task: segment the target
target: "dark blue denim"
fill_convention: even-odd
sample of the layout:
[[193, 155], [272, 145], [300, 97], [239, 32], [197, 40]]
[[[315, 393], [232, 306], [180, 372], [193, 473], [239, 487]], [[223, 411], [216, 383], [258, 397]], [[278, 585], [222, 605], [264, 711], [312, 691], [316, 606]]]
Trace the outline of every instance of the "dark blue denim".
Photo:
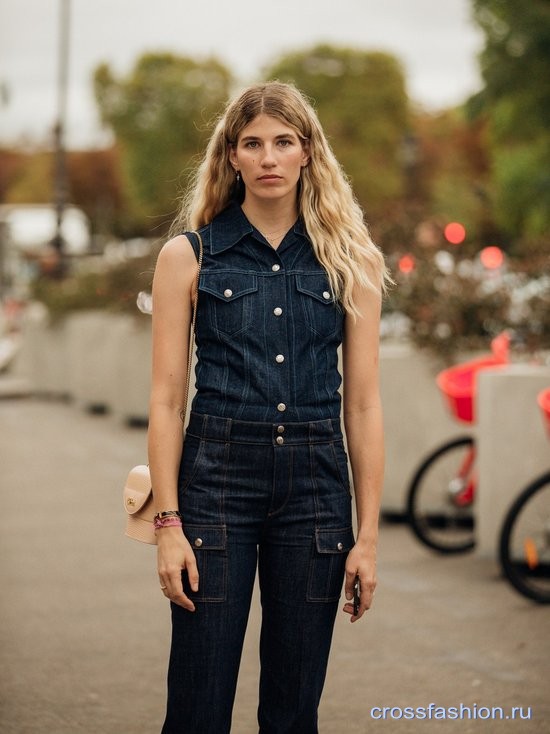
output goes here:
[[[344, 313], [332, 295], [326, 273], [317, 260], [302, 222], [298, 221], [275, 250], [249, 222], [239, 206], [234, 203], [200, 230], [204, 245], [204, 257], [200, 277], [196, 332], [198, 363], [196, 374], [197, 393], [191, 406], [195, 412], [253, 421], [305, 421], [327, 418], [339, 418], [341, 406], [337, 349], [342, 340]], [[196, 238], [190, 238], [197, 253]]]
[[197, 607], [194, 613], [172, 604], [173, 635], [168, 678], [168, 705], [163, 734], [225, 734], [230, 731], [233, 702], [255, 575], [258, 566], [262, 609], [260, 652], [261, 667], [258, 716], [260, 734], [317, 734], [317, 711], [325, 676], [334, 622], [343, 581], [345, 561], [353, 542], [348, 465], [338, 418], [300, 422], [251, 422], [193, 412], [187, 429], [179, 475], [179, 505], [184, 521], [184, 531], [195, 552], [200, 576], [199, 592], [192, 592], [184, 571], [184, 588]]

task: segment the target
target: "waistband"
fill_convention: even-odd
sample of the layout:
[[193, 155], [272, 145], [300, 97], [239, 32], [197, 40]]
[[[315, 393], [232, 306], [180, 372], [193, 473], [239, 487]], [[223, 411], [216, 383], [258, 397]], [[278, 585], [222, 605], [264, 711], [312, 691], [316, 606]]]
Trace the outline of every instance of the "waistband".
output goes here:
[[235, 420], [234, 419], [191, 412], [186, 434], [205, 439], [254, 444], [272, 444], [276, 446], [291, 444], [303, 444], [329, 442], [342, 439], [341, 425], [338, 419], [325, 419], [306, 422], [286, 422], [273, 423]]

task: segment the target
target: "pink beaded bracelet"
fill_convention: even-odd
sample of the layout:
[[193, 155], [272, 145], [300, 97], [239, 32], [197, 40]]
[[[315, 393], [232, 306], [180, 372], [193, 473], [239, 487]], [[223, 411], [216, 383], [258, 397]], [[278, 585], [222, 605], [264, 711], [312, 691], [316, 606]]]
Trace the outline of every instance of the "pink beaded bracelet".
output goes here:
[[156, 530], [161, 529], [167, 527], [182, 527], [182, 522], [180, 518], [173, 516], [169, 516], [165, 517], [154, 517], [154, 529]]

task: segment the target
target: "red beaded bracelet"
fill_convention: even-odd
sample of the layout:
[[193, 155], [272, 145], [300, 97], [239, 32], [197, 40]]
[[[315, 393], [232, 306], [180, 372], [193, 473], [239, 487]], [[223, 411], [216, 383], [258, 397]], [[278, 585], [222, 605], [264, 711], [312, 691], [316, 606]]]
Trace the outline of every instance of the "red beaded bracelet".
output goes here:
[[182, 527], [182, 522], [180, 518], [175, 516], [161, 517], [155, 516], [153, 525], [155, 530], [161, 529], [167, 527]]

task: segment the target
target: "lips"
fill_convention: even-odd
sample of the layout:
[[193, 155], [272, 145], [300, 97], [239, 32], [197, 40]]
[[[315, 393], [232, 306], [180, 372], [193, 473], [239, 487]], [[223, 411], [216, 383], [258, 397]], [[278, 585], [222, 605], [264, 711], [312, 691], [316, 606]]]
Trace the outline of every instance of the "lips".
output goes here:
[[280, 180], [281, 178], [280, 176], [269, 174], [271, 175], [266, 175], [259, 177], [259, 180], [267, 180], [265, 181], [274, 180]]

